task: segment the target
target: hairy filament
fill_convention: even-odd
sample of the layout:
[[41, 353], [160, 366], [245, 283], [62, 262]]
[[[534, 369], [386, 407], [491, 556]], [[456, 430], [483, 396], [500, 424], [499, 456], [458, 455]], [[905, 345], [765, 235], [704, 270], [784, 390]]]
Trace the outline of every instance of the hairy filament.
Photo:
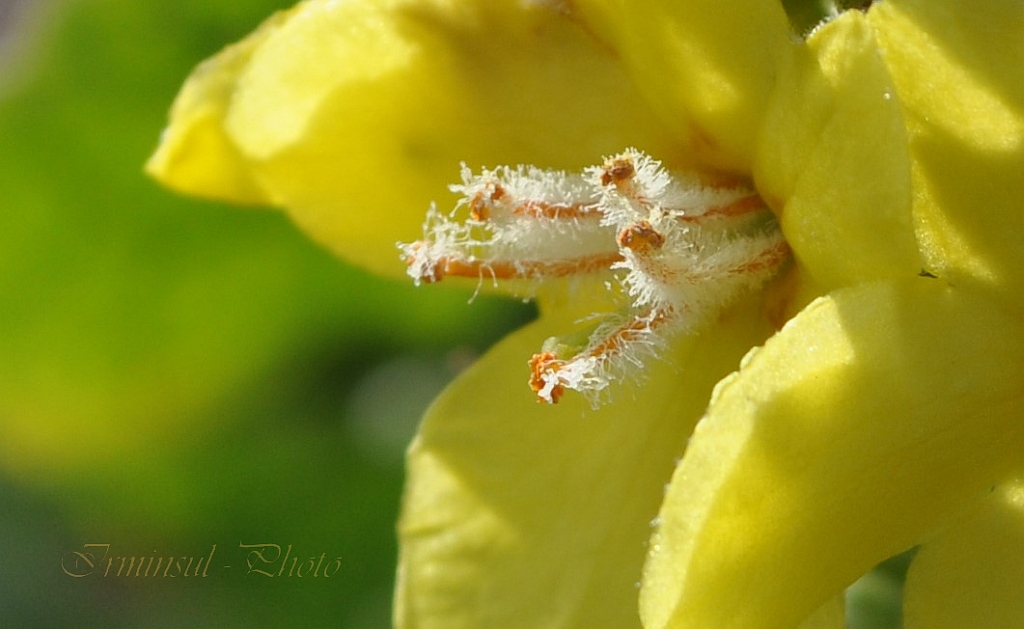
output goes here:
[[677, 220], [690, 223], [704, 223], [707, 219], [739, 217], [766, 210], [765, 202], [758, 195], [748, 195], [731, 202], [721, 205], [708, 207], [702, 214], [681, 214], [676, 216]]
[[[565, 277], [579, 274], [606, 271], [614, 264], [622, 259], [618, 253], [557, 260], [485, 260], [470, 258], [462, 258], [444, 255], [424, 260], [419, 257], [414, 252], [406, 258], [410, 274], [419, 281], [427, 283], [438, 282], [447, 277], [480, 278], [490, 278], [495, 280], [534, 279]], [[410, 246], [415, 250], [417, 243]]]
[[647, 354], [654, 354], [660, 345], [659, 330], [674, 322], [674, 312], [670, 309], [649, 311], [635, 315], [626, 322], [607, 329], [600, 328], [592, 336], [589, 344], [584, 350], [568, 358], [559, 358], [556, 352], [546, 351], [534, 355], [529, 362], [531, 369], [530, 385], [540, 401], [554, 404], [558, 402], [566, 389], [573, 389], [591, 395], [592, 402], [596, 402], [596, 397], [616, 376], [616, 372], [628, 366], [641, 367]]

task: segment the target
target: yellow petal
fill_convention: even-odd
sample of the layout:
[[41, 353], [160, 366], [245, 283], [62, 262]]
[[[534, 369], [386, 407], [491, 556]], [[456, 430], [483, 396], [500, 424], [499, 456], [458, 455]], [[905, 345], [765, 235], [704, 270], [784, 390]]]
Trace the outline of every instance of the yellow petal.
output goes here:
[[548, 5], [512, 0], [394, 0], [386, 2], [314, 0], [304, 3], [262, 41], [237, 79], [225, 124], [228, 134], [251, 162], [255, 178], [316, 238], [344, 256], [384, 273], [402, 273], [394, 241], [418, 239], [426, 210], [434, 200], [443, 208], [456, 202], [446, 186], [457, 181], [462, 160], [474, 168], [523, 163], [559, 168], [580, 168], [633, 144], [673, 161], [667, 137], [609, 52], [576, 22]]
[[805, 49], [795, 50], [786, 65], [768, 113], [754, 172], [760, 192], [781, 215], [781, 225], [798, 261], [806, 272], [827, 289], [867, 280], [911, 276], [923, 270], [911, 216], [911, 175], [906, 133], [893, 86], [872, 29], [860, 12], [850, 11], [814, 33]]
[[1024, 519], [1024, 484], [1017, 482], [999, 487], [968, 515], [925, 544], [912, 563], [904, 590], [904, 626], [908, 629], [1002, 629], [1024, 626]]
[[266, 40], [270, 33], [287, 19], [288, 13], [281, 12], [266, 21], [258, 30], [242, 41], [225, 49], [196, 68], [183, 86], [171, 109], [169, 126], [162, 134], [158, 148], [145, 165], [147, 172], [168, 187], [184, 193], [242, 203], [268, 203], [269, 199], [254, 180], [245, 158], [222, 126], [231, 104], [238, 76], [249, 62], [254, 51]]
[[909, 547], [1018, 464], [1024, 441], [1024, 338], [1018, 318], [1004, 314], [974, 292], [950, 288], [938, 280], [920, 278], [901, 282], [881, 282], [838, 291], [813, 302], [763, 347], [746, 358], [739, 373], [720, 384], [669, 487], [645, 573], [641, 609], [647, 628], [789, 628], [883, 559]]
[[798, 629], [845, 629], [846, 625], [845, 612], [845, 597], [841, 594], [828, 601], [803, 622], [799, 625]]
[[1018, 305], [1024, 301], [1024, 247], [1019, 246], [1024, 230], [1024, 84], [1024, 3], [1001, 0], [981, 0], [974, 2], [923, 0], [888, 0], [873, 6], [869, 14], [895, 85], [907, 125], [913, 162], [914, 212], [929, 271], [955, 282], [977, 280], [994, 287]]
[[687, 147], [709, 165], [749, 173], [757, 133], [774, 80], [779, 59], [792, 46], [788, 21], [781, 3], [770, 0], [653, 0], [642, 2], [631, 0], [576, 0], [572, 5], [580, 8], [591, 26], [619, 52], [640, 89], [670, 127], [676, 141]]
[[568, 393], [555, 408], [537, 403], [526, 385], [526, 361], [548, 335], [565, 329], [547, 317], [502, 342], [440, 397], [430, 410], [408, 457], [409, 476], [400, 525], [401, 553], [395, 617], [400, 627], [491, 628], [513, 627], [582, 628], [638, 627], [637, 588], [647, 540], [671, 470], [717, 379], [734, 367], [745, 349], [767, 334], [756, 313], [733, 311], [729, 318], [699, 337], [681, 338], [663, 360], [649, 363], [641, 386], [616, 385], [613, 403], [591, 412], [579, 396]]

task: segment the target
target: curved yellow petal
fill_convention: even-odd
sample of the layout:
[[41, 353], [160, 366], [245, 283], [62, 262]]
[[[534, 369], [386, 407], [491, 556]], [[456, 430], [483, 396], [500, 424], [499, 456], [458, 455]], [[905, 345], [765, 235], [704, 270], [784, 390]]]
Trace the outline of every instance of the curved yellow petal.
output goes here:
[[637, 590], [647, 540], [673, 466], [717, 379], [734, 367], [745, 349], [767, 334], [757, 312], [736, 310], [701, 336], [679, 339], [663, 359], [649, 362], [641, 386], [617, 385], [613, 402], [591, 412], [581, 398], [568, 393], [556, 407], [539, 404], [526, 385], [526, 361], [547, 335], [565, 329], [546, 317], [503, 341], [444, 393], [430, 410], [408, 456], [408, 479], [400, 526], [401, 552], [395, 617], [399, 627], [489, 628], [522, 627], [570, 628], [638, 627]]
[[720, 384], [672, 481], [661, 514], [661, 528], [653, 538], [641, 595], [641, 609], [646, 628], [789, 628], [881, 560], [907, 548], [1017, 465], [1024, 442], [1024, 338], [1018, 318], [1003, 313], [975, 292], [949, 287], [937, 280], [922, 278], [897, 282], [880, 282], [838, 291], [813, 302], [762, 348], [747, 356], [739, 373]]
[[245, 157], [222, 125], [231, 105], [239, 75], [248, 64], [254, 52], [288, 17], [289, 12], [280, 12], [267, 20], [252, 34], [237, 44], [228, 47], [196, 68], [182, 87], [171, 108], [169, 125], [162, 134], [157, 149], [147, 162], [146, 171], [164, 185], [179, 192], [240, 203], [265, 204], [269, 199], [254, 179]]
[[775, 80], [778, 62], [793, 45], [788, 20], [781, 3], [773, 0], [654, 0], [639, 2], [632, 0], [575, 0], [572, 5], [580, 9], [588, 23], [619, 53], [640, 89], [669, 127], [677, 141], [695, 153], [709, 166], [749, 173], [756, 137]]
[[387, 274], [402, 273], [394, 241], [420, 238], [423, 216], [432, 201], [444, 208], [456, 202], [446, 186], [458, 180], [460, 161], [475, 168], [522, 163], [574, 169], [599, 162], [601, 157], [633, 144], [674, 161], [668, 138], [610, 53], [578, 24], [548, 5], [510, 0], [391, 0], [387, 2], [311, 0], [304, 3], [262, 41], [238, 77], [224, 124], [228, 134], [252, 163], [252, 173], [276, 203], [286, 207], [299, 224], [343, 256]]
[[1024, 93], [1024, 3], [999, 0], [981, 0], [969, 3], [952, 0], [887, 0], [872, 7], [869, 16], [891, 74], [906, 120], [913, 162], [914, 212], [929, 271], [957, 283], [975, 279], [991, 286], [1019, 306], [1024, 300], [1024, 247], [1019, 246], [1024, 232]]
[[1024, 626], [1024, 487], [1019, 481], [998, 487], [971, 512], [924, 545], [911, 565], [904, 591], [904, 628], [909, 629], [1002, 629]]
[[794, 50], [784, 67], [770, 106], [757, 155], [755, 178], [760, 192], [779, 213], [784, 233], [803, 269], [828, 290], [866, 280], [914, 276], [924, 268], [916, 240], [911, 211], [911, 169], [904, 123], [890, 78], [872, 28], [861, 12], [850, 11], [813, 33], [806, 48]]

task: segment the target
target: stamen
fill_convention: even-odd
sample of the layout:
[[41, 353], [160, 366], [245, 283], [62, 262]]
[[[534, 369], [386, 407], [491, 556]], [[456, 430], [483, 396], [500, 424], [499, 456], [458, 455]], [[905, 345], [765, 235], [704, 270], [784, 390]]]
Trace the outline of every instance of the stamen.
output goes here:
[[499, 206], [511, 208], [509, 214], [513, 217], [547, 218], [554, 220], [572, 220], [584, 218], [592, 218], [599, 219], [602, 215], [595, 204], [552, 202], [534, 199], [518, 201], [499, 183], [487, 183], [485, 189], [475, 193], [468, 203], [471, 220], [485, 222], [491, 219], [493, 210]]
[[539, 200], [526, 200], [516, 203], [512, 202], [511, 198], [501, 186], [495, 186], [491, 194], [478, 193], [469, 201], [470, 217], [475, 221], [484, 222], [489, 220], [496, 205], [500, 204], [511, 207], [510, 213], [513, 218], [545, 218], [553, 220], [574, 220], [587, 218], [600, 219], [602, 215], [596, 204], [570, 203], [551, 203]]
[[[530, 387], [542, 402], [557, 403], [567, 389], [574, 389], [595, 400], [612, 382], [641, 370], [645, 360], [656, 356], [670, 335], [694, 332], [743, 292], [759, 287], [790, 257], [790, 250], [764, 200], [747, 187], [709, 187], [695, 177], [670, 173], [658, 161], [635, 149], [629, 149], [575, 175], [525, 166], [501, 167], [475, 175], [463, 164], [461, 184], [450, 187], [462, 197], [451, 214], [443, 215], [432, 208], [424, 226], [424, 240], [399, 245], [414, 281], [430, 283], [449, 277], [542, 282], [551, 279], [603, 272], [616, 273], [624, 292], [605, 282], [614, 299], [628, 300], [621, 308], [626, 318], [596, 327], [584, 343], [557, 342], [531, 357]], [[461, 212], [469, 218], [455, 218]]]
[[787, 242], [780, 237], [778, 242], [770, 248], [762, 251], [753, 259], [730, 270], [730, 275], [744, 275], [774, 270], [789, 258], [792, 252]]
[[[601, 223], [602, 215], [595, 204], [596, 197], [581, 177], [521, 167], [517, 169], [501, 168], [475, 176], [467, 168], [463, 168], [463, 184], [451, 188], [465, 195], [450, 215], [445, 215], [432, 208], [425, 223], [423, 240], [399, 246], [409, 274], [416, 283], [436, 283], [447, 277], [489, 278], [494, 281], [520, 279], [539, 281], [555, 278], [606, 271], [622, 259], [611, 228]], [[461, 222], [454, 217], [463, 207], [468, 209], [469, 219]]]
[[552, 352], [540, 352], [530, 359], [531, 372], [530, 387], [538, 396], [538, 401], [556, 404], [567, 388], [594, 395], [603, 390], [614, 377], [613, 372], [626, 365], [641, 366], [646, 354], [655, 354], [660, 344], [657, 331], [673, 321], [673, 311], [669, 310], [652, 310], [633, 316], [629, 321], [604, 332], [600, 330], [594, 334], [587, 348], [572, 357], [562, 359]]
[[679, 221], [691, 223], [700, 223], [712, 218], [720, 218], [739, 217], [766, 210], [766, 204], [758, 195], [749, 195], [727, 204], [719, 206], [714, 206], [709, 208], [701, 214], [684, 214], [676, 216]]
[[602, 215], [596, 205], [590, 205], [574, 204], [570, 205], [558, 204], [548, 204], [536, 201], [530, 201], [517, 206], [512, 212], [518, 216], [556, 220], [600, 219]]
[[600, 217], [600, 213], [595, 206], [597, 199], [592, 188], [581, 175], [567, 173], [559, 171], [548, 171], [526, 166], [514, 168], [502, 167], [492, 170], [485, 170], [476, 176], [463, 164], [462, 174], [463, 184], [451, 186], [452, 191], [463, 195], [465, 204], [469, 206], [471, 219], [478, 221], [492, 220], [499, 223], [516, 220], [525, 217], [546, 217], [554, 219], [571, 219], [588, 215]]
[[706, 185], [696, 178], [670, 174], [659, 162], [634, 149], [629, 149], [620, 155], [606, 159], [603, 166], [588, 169], [587, 174], [591, 184], [600, 189], [605, 222], [621, 228], [644, 219], [652, 221], [672, 217], [684, 223], [701, 223], [705, 220], [749, 215], [766, 209], [764, 202], [745, 187], [716, 187]]
[[[480, 278], [491, 278], [497, 280], [530, 279], [566, 277], [579, 274], [607, 271], [614, 264], [623, 258], [618, 254], [607, 254], [572, 259], [554, 260], [484, 260], [451, 256], [443, 256], [430, 260], [428, 264], [423, 264], [419, 258], [414, 255], [408, 257], [406, 261], [412, 275], [425, 283], [436, 283], [447, 277]], [[423, 247], [427, 244], [421, 241], [408, 246], [415, 249]]]
[[635, 308], [673, 307], [687, 314], [692, 326], [696, 325], [732, 301], [738, 294], [761, 284], [788, 258], [790, 248], [777, 230], [754, 235], [724, 235], [706, 234], [701, 230], [688, 228], [681, 232], [668, 232], [667, 243], [657, 249], [638, 247], [624, 250], [623, 262], [616, 263], [614, 268], [627, 270], [623, 283], [632, 297]]

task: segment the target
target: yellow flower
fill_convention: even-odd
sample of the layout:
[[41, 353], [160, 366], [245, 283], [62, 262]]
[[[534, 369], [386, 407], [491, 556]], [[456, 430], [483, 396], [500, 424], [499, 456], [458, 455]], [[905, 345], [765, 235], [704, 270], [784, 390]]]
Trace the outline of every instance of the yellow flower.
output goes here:
[[783, 277], [726, 309], [696, 333], [675, 336], [637, 383], [617, 383], [612, 402], [594, 411], [570, 394], [556, 407], [536, 404], [524, 382], [524, 361], [551, 335], [607, 305], [602, 290], [541, 290], [541, 319], [499, 344], [434, 403], [410, 452], [395, 616], [406, 627], [629, 627], [794, 627], [804, 621], [842, 627], [835, 597], [878, 562], [923, 542], [907, 582], [907, 627], [1003, 627], [1024, 625], [1021, 488], [1011, 480], [1024, 462], [1024, 246], [1024, 75], [1024, 4], [999, 0], [890, 0], [840, 15], [800, 41], [777, 1], [310, 0], [270, 20], [253, 35], [199, 67], [183, 89], [149, 171], [166, 184], [189, 193], [284, 207], [309, 233], [349, 259], [385, 273], [400, 272], [393, 241], [415, 239], [426, 207], [449, 198], [445, 186], [461, 161], [475, 167], [522, 163], [574, 171], [634, 145], [674, 170], [714, 171], [750, 183], [774, 212], [795, 258]]

